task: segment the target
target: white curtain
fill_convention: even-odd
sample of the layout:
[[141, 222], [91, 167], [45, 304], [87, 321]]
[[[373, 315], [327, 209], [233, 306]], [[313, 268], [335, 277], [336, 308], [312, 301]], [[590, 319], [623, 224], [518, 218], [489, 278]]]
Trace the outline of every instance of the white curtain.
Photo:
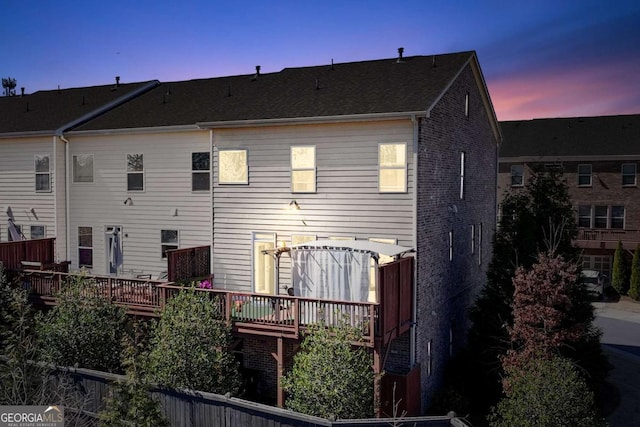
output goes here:
[[351, 250], [327, 249], [292, 249], [291, 253], [293, 269], [292, 278], [295, 295], [310, 298], [363, 302], [368, 302], [369, 285], [370, 253]]

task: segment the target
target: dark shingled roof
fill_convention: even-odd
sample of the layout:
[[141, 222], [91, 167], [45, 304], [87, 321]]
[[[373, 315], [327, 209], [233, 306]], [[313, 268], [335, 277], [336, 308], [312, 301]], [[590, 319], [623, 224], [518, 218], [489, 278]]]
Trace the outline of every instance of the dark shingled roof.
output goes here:
[[399, 63], [398, 58], [297, 68], [286, 68], [279, 72], [260, 74], [256, 79], [254, 74], [164, 83], [141, 96], [77, 128], [80, 131], [188, 125], [205, 122], [213, 122], [343, 116], [364, 114], [426, 111], [437, 99], [475, 54], [473, 51], [435, 56], [425, 56], [406, 57]]
[[0, 134], [38, 132], [48, 132], [52, 133], [64, 126], [120, 98], [143, 88], [151, 82], [140, 82], [127, 84], [98, 86], [44, 91], [39, 91], [23, 96], [0, 97]]
[[540, 119], [524, 121], [508, 121], [500, 123], [504, 138], [500, 150], [500, 157], [506, 158], [519, 157], [557, 157], [590, 156], [625, 155], [640, 155], [640, 115], [620, 115], [616, 116]]

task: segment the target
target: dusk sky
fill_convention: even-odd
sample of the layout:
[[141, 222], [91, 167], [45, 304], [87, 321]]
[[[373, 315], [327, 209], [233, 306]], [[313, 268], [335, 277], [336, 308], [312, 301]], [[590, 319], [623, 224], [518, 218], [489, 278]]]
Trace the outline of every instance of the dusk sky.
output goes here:
[[0, 28], [0, 76], [17, 78], [17, 92], [24, 86], [28, 94], [37, 90], [111, 84], [118, 75], [123, 82], [154, 80], [169, 81], [253, 73], [259, 64], [263, 73], [280, 71], [284, 68], [366, 60], [395, 57], [398, 47], [404, 47], [406, 56], [436, 54], [472, 50], [477, 53], [499, 120], [623, 114], [640, 114], [640, 0], [445, 1], [417, 0], [382, 1], [338, 0], [311, 1], [301, 0], [244, 1], [186, 0], [169, 2], [141, 0], [76, 1], [2, 0], [3, 10]]

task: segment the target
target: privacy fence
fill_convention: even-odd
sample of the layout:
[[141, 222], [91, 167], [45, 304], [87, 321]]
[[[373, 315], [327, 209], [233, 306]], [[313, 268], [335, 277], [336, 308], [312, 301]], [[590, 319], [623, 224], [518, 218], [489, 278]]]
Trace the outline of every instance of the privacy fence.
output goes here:
[[[312, 427], [386, 427], [390, 426], [419, 427], [435, 427], [464, 426], [463, 421], [455, 417], [445, 416], [414, 417], [391, 419], [343, 420], [332, 421], [240, 399], [209, 393], [160, 389], [156, 388], [150, 392], [159, 401], [172, 426], [181, 427], [291, 427], [299, 426]], [[74, 381], [86, 396], [84, 400], [85, 408], [77, 408], [88, 414], [98, 414], [104, 407], [104, 402], [113, 383], [119, 380], [125, 380], [124, 376], [89, 370], [69, 368], [66, 372]]]

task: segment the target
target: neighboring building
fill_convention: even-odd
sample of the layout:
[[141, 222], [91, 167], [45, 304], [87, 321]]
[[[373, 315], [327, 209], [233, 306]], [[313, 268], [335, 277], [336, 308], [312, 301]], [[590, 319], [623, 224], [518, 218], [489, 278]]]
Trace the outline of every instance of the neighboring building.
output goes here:
[[4, 218], [0, 223], [0, 242], [13, 240], [9, 229], [9, 222], [15, 225], [15, 229], [26, 239], [49, 237], [57, 237], [57, 258], [61, 260], [68, 258], [65, 235], [67, 231], [66, 186], [67, 167], [65, 150], [66, 144], [62, 136], [63, 132], [104, 112], [155, 86], [157, 82], [106, 85], [102, 86], [43, 91], [15, 96], [0, 97], [0, 195], [0, 211]]
[[[75, 269], [91, 260], [92, 272], [117, 274], [137, 269], [156, 276], [166, 267], [161, 256], [165, 249], [211, 244], [215, 288], [278, 295], [282, 287], [291, 285], [291, 260], [281, 255], [279, 264], [263, 251], [316, 239], [374, 240], [415, 249], [414, 291], [411, 300], [412, 321], [398, 338], [378, 341], [373, 350], [390, 376], [416, 375], [422, 391], [408, 390], [423, 411], [441, 381], [446, 362], [464, 344], [467, 321], [466, 310], [485, 282], [496, 215], [497, 150], [502, 136], [475, 52], [407, 57], [286, 69], [279, 72], [247, 75], [164, 83], [99, 116], [60, 134], [68, 142], [69, 176], [68, 254]], [[243, 337], [244, 366], [265, 372], [268, 384], [275, 382], [276, 364], [272, 355], [278, 354], [279, 365], [290, 363], [296, 343], [266, 332], [261, 335]], [[114, 258], [112, 231], [120, 226], [121, 243]], [[374, 280], [370, 281], [370, 301], [379, 298]], [[113, 271], [113, 259], [123, 260]]]
[[553, 168], [562, 171], [569, 187], [579, 229], [577, 244], [583, 251], [583, 268], [597, 270], [610, 278], [614, 249], [620, 240], [626, 250], [634, 251], [640, 240], [640, 198], [637, 173], [640, 160], [640, 115], [621, 115], [616, 116], [543, 119], [502, 122], [504, 141], [500, 151], [499, 198], [507, 191], [525, 186], [532, 171], [538, 168]]

